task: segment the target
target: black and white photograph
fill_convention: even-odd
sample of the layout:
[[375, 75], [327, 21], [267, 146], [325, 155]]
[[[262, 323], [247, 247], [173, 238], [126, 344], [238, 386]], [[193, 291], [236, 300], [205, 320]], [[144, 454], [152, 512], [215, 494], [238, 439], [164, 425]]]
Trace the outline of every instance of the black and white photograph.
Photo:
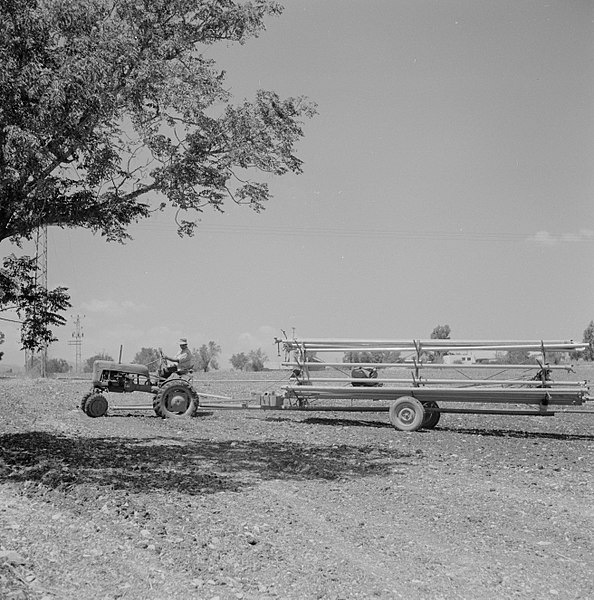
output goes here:
[[0, 600], [586, 600], [594, 598], [594, 4], [587, 0], [0, 0]]

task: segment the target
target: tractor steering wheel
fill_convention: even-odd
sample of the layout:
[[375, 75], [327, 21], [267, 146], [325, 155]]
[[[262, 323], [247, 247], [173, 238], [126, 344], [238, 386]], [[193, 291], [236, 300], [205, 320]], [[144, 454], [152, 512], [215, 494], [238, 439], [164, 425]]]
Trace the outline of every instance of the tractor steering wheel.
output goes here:
[[167, 366], [167, 360], [161, 348], [158, 348], [158, 356], [159, 354], [158, 363], [158, 373], [161, 373], [164, 366]]

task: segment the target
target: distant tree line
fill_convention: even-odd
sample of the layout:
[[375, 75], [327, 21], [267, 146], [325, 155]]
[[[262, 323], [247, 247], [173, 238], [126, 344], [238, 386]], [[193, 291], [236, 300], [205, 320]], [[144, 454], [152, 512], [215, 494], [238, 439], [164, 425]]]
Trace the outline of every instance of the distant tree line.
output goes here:
[[[200, 347], [191, 349], [191, 353], [193, 358], [193, 368], [197, 371], [207, 372], [211, 370], [219, 370], [218, 358], [221, 352], [221, 347], [215, 341], [210, 341], [206, 344], [202, 344]], [[161, 359], [161, 353], [159, 349], [153, 348], [145, 348], [143, 347], [135, 356], [132, 362], [136, 364], [143, 364], [147, 366], [152, 370], [157, 370]]]
[[[209, 342], [191, 350], [193, 360], [194, 370], [205, 372], [220, 369], [219, 360], [221, 352], [221, 346], [213, 341]], [[229, 361], [234, 369], [248, 371], [263, 371], [268, 357], [259, 347], [258, 349], [234, 354]], [[152, 371], [157, 371], [161, 358], [159, 348], [143, 347], [134, 356], [132, 363], [146, 365]], [[46, 370], [47, 374], [66, 373], [73, 369], [71, 364], [63, 358], [51, 358], [46, 361]], [[114, 357], [103, 351], [86, 359], [82, 366], [83, 373], [91, 373], [96, 360], [114, 361]], [[0, 346], [4, 341], [4, 334], [0, 331]], [[0, 351], [0, 360], [4, 354]]]
[[398, 351], [349, 351], [344, 353], [343, 358], [343, 363], [373, 363], [377, 364], [384, 363], [397, 363], [402, 362], [401, 353]]
[[[343, 358], [343, 363], [373, 363], [377, 364], [386, 363], [400, 363], [404, 360], [400, 351], [349, 351], [344, 353]], [[451, 327], [447, 325], [437, 325], [430, 334], [431, 339], [450, 339]], [[434, 352], [421, 352], [421, 359], [430, 362], [441, 362], [445, 352], [436, 351]]]
[[[394, 351], [351, 351], [343, 353], [343, 363], [395, 363], [404, 362], [400, 352]], [[496, 359], [498, 363], [509, 364], [537, 364], [537, 357], [528, 351], [520, 349], [514, 349], [506, 352], [497, 353]], [[591, 321], [583, 333], [582, 341], [589, 345], [584, 351], [575, 351], [570, 353], [570, 359], [575, 360], [594, 361], [594, 321]], [[449, 324], [435, 326], [430, 336], [431, 339], [450, 339], [451, 329]], [[422, 352], [421, 359], [428, 362], [440, 363], [447, 352], [443, 351], [433, 351], [431, 352]], [[562, 358], [560, 353], [552, 353], [550, 357], [551, 362], [558, 363]]]
[[[222, 350], [220, 345], [211, 340], [211, 341], [191, 350], [193, 361], [194, 370], [204, 372], [220, 369], [219, 358]], [[249, 371], [262, 371], [268, 358], [261, 348], [244, 353], [233, 354], [230, 360], [231, 364], [234, 369]], [[151, 371], [156, 371], [162, 358], [159, 348], [143, 347], [134, 355], [132, 363], [146, 365]], [[113, 361], [112, 357], [105, 353], [101, 353], [88, 358], [84, 367], [84, 372], [92, 372], [94, 360], [104, 360]]]
[[230, 361], [234, 369], [239, 370], [256, 372], [263, 371], [265, 367], [264, 365], [268, 358], [261, 348], [256, 349], [258, 350], [250, 350], [247, 354], [243, 352], [235, 354], [231, 357]]
[[59, 358], [49, 358], [46, 363], [46, 373], [51, 374], [55, 374], [68, 373], [71, 369], [71, 365], [65, 359]]
[[[400, 351], [351, 351], [343, 353], [343, 363], [400, 363], [404, 360]], [[219, 369], [220, 345], [212, 340], [192, 350], [195, 370], [206, 372]], [[263, 371], [268, 358], [261, 348], [249, 351], [233, 354], [229, 361], [233, 369], [245, 371]], [[584, 331], [582, 341], [589, 346], [582, 351], [576, 351], [569, 353], [572, 360], [594, 361], [594, 321], [592, 319]], [[533, 364], [537, 362], [536, 357], [526, 350], [511, 350], [497, 354], [497, 362], [508, 364]], [[157, 370], [160, 359], [159, 348], [143, 347], [134, 355], [133, 364], [145, 364], [152, 370]], [[46, 363], [46, 373], [51, 374], [67, 373], [73, 369], [67, 360], [60, 358], [49, 358]], [[104, 351], [87, 358], [83, 364], [83, 372], [90, 373], [96, 360], [114, 361], [112, 356]], [[431, 339], [450, 339], [451, 329], [448, 324], [435, 326], [431, 334]], [[423, 360], [439, 362], [443, 360], [444, 352], [423, 353]], [[5, 335], [0, 330], [0, 346], [5, 342]], [[552, 361], [556, 363], [560, 358], [557, 354], [552, 354]], [[0, 352], [0, 361], [4, 353]]]
[[[48, 375], [61, 374], [70, 372], [72, 367], [65, 359], [57, 358], [50, 358], [46, 360], [45, 367], [45, 373]], [[42, 373], [42, 359], [41, 355], [36, 355], [29, 361], [29, 368], [35, 372]]]
[[571, 357], [573, 360], [577, 360], [581, 359], [585, 361], [594, 361], [594, 322], [592, 319], [586, 328], [583, 333], [582, 342], [588, 344], [588, 347], [582, 351], [575, 351], [571, 353]]
[[93, 372], [93, 365], [96, 360], [114, 361], [114, 360], [108, 353], [102, 352], [91, 357], [86, 360], [83, 366], [83, 372], [88, 373]]

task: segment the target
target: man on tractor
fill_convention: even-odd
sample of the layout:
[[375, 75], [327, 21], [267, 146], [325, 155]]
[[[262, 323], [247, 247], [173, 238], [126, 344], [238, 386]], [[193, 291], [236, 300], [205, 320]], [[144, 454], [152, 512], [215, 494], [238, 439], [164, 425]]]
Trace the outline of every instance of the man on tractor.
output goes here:
[[166, 379], [174, 373], [182, 375], [191, 370], [193, 366], [193, 357], [188, 347], [186, 338], [182, 338], [179, 340], [180, 350], [174, 357], [170, 357], [163, 355], [164, 359], [173, 363], [177, 363], [170, 366], [163, 367], [159, 375], [161, 378]]

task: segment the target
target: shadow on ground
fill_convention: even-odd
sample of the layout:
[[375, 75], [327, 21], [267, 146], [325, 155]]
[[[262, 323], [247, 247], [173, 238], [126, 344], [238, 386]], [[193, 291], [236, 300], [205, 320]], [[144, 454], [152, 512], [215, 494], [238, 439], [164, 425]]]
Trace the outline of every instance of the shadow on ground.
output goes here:
[[[501, 437], [527, 439], [546, 439], [564, 441], [594, 441], [594, 434], [577, 434], [554, 432], [545, 432], [500, 429], [471, 428], [449, 427], [441, 425], [433, 429], [436, 431], [476, 436], [491, 437]], [[381, 428], [393, 429], [392, 424], [378, 421], [368, 421], [357, 419], [311, 417], [300, 421], [292, 421], [295, 423], [301, 423], [311, 425], [322, 425], [346, 427], [358, 427]], [[423, 428], [415, 432], [417, 434], [425, 434], [431, 431]], [[281, 419], [265, 419], [268, 420], [283, 420]]]
[[317, 425], [323, 425], [345, 427], [352, 427], [387, 428], [392, 428], [391, 424], [382, 422], [357, 419], [351, 419], [326, 417], [309, 417], [301, 420], [279, 417], [268, 417], [264, 419], [267, 422], [289, 422], [294, 424]]
[[393, 429], [392, 424], [378, 421], [373, 421], [357, 419], [334, 418], [314, 417], [304, 419], [301, 422], [305, 424], [324, 425], [347, 427], [353, 426], [375, 428], [382, 428]]
[[409, 455], [390, 449], [342, 445], [329, 447], [298, 444], [292, 442], [248, 441], [221, 442], [204, 440], [198, 442], [167, 438], [140, 439], [120, 438], [78, 438], [43, 432], [29, 432], [0, 435], [0, 482], [36, 482], [52, 488], [89, 484], [127, 490], [132, 492], [175, 491], [188, 494], [204, 494], [227, 490], [238, 491], [259, 481], [272, 479], [293, 480], [331, 480], [353, 478], [392, 473], [395, 465], [401, 465]]
[[440, 426], [439, 431], [468, 435], [490, 437], [500, 437], [528, 439], [547, 439], [565, 441], [576, 441], [580, 440], [589, 441], [594, 441], [594, 435], [586, 434], [579, 434], [547, 432], [512, 430], [500, 429], [464, 428], [453, 428]]

